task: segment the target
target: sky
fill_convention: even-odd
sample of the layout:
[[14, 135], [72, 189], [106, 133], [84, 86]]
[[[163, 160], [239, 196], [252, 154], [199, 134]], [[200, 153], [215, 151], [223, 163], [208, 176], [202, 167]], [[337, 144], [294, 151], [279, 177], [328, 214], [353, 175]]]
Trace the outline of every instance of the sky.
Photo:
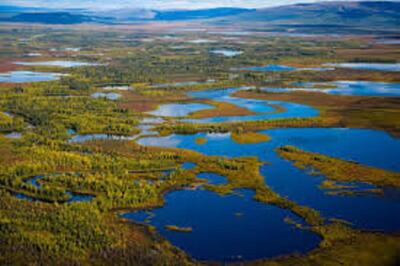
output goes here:
[[[85, 8], [95, 10], [120, 9], [122, 8], [165, 9], [195, 9], [221, 7], [233, 7], [256, 8], [276, 6], [299, 3], [311, 3], [320, 1], [318, 0], [110, 0], [33, 0], [0, 0], [0, 5], [14, 5], [34, 7], [59, 8]], [[324, 0], [327, 1], [335, 1], [333, 0]]]

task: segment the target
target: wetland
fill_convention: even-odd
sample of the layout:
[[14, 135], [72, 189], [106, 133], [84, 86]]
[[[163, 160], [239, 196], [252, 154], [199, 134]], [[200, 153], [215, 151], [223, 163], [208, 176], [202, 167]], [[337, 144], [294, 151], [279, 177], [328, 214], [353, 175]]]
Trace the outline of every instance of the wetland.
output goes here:
[[[360, 36], [286, 36], [251, 33], [235, 34], [235, 38], [199, 31], [165, 32], [133, 30], [105, 32], [104, 28], [88, 31], [81, 28], [65, 30], [61, 27], [33, 28], [12, 25], [2, 29], [1, 45], [0, 107], [0, 264], [22, 264], [27, 261], [37, 264], [86, 264], [190, 265], [240, 263], [247, 265], [352, 265], [352, 259], [357, 256], [364, 265], [393, 265], [398, 261], [400, 222], [400, 111], [398, 57], [398, 45], [392, 42], [375, 44], [375, 40]], [[35, 53], [35, 63], [25, 59], [27, 53]], [[184, 42], [185, 49], [171, 49], [171, 43], [177, 46]]]

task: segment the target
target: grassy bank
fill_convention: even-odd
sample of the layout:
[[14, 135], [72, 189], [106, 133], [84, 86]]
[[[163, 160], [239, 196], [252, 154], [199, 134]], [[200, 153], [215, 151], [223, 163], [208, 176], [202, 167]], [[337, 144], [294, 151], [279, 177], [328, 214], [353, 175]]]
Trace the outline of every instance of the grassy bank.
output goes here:
[[292, 146], [285, 146], [277, 149], [277, 153], [284, 159], [292, 161], [297, 168], [304, 169], [311, 168], [316, 170], [327, 178], [334, 181], [355, 182], [364, 182], [379, 186], [383, 186], [400, 187], [400, 174], [368, 166], [362, 165], [356, 162], [352, 162], [339, 159], [312, 152], [307, 152]]

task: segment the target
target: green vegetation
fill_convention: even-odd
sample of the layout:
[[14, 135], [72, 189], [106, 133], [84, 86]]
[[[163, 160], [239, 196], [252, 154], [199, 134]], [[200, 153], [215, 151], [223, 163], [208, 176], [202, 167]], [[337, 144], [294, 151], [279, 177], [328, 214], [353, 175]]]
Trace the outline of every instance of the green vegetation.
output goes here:
[[[277, 193], [267, 186], [259, 168], [264, 163], [253, 157], [231, 158], [203, 155], [189, 150], [145, 147], [130, 141], [108, 139], [76, 143], [69, 142], [71, 131], [81, 135], [97, 133], [131, 136], [141, 132], [138, 128], [142, 119], [151, 117], [143, 112], [155, 109], [159, 104], [198, 102], [211, 104], [216, 108], [192, 113], [191, 118], [222, 116], [250, 115], [252, 111], [225, 103], [194, 99], [186, 95], [188, 91], [239, 86], [291, 86], [293, 82], [306, 81], [359, 80], [400, 81], [400, 73], [352, 70], [338, 70], [315, 73], [311, 71], [268, 73], [233, 70], [230, 68], [270, 64], [285, 64], [301, 67], [317, 67], [326, 62], [364, 60], [391, 60], [398, 56], [398, 46], [365, 46], [365, 39], [268, 37], [262, 36], [240, 36], [237, 43], [231, 44], [221, 36], [211, 36], [219, 42], [198, 45], [186, 43], [186, 39], [201, 38], [202, 34], [175, 35], [184, 39], [186, 49], [175, 49], [176, 43], [158, 40], [163, 34], [151, 32], [92, 29], [71, 29], [14, 26], [1, 26], [0, 45], [1, 72], [18, 70], [56, 71], [67, 75], [57, 81], [16, 84], [0, 82], [0, 265], [32, 264], [135, 265], [189, 265], [198, 264], [157, 234], [153, 228], [121, 219], [119, 214], [129, 211], [163, 206], [165, 193], [186, 187], [202, 185], [207, 189], [222, 194], [232, 193], [235, 188], [247, 188], [256, 191], [255, 200], [287, 209], [301, 218], [304, 223], [296, 225], [303, 230], [311, 230], [323, 237], [320, 247], [304, 256], [293, 255], [258, 263], [268, 265], [297, 265], [352, 264], [357, 257], [361, 265], [389, 265], [398, 262], [399, 236], [355, 231], [343, 222], [328, 220], [315, 209], [300, 205]], [[256, 143], [269, 140], [268, 136], [253, 132], [263, 129], [293, 127], [327, 127], [340, 126], [378, 128], [399, 135], [399, 98], [333, 96], [314, 93], [272, 94], [252, 90], [236, 93], [236, 97], [300, 102], [316, 107], [321, 111], [321, 117], [207, 124], [192, 124], [170, 119], [154, 128], [163, 135], [174, 133], [189, 134], [200, 132], [230, 132], [237, 143]], [[314, 167], [330, 179], [322, 184], [323, 189], [340, 190], [347, 189], [334, 181], [361, 181], [383, 186], [399, 186], [399, 175], [393, 173], [287, 147], [279, 150], [282, 156], [302, 167]], [[17, 66], [11, 62], [32, 60], [27, 53], [41, 53], [35, 60], [70, 59], [101, 63], [106, 65], [71, 68]], [[91, 98], [92, 94], [111, 84], [122, 84], [132, 87], [130, 91], [117, 91], [123, 96], [115, 101]], [[211, 55], [209, 50], [229, 45], [244, 51], [242, 55], [230, 58]], [[211, 172], [226, 177], [227, 184], [211, 185], [196, 177], [200, 172]], [[67, 202], [70, 198], [69, 192], [94, 196], [90, 202]], [[51, 51], [59, 47], [82, 47], [80, 52]], [[43, 175], [38, 188], [26, 181], [38, 175]], [[12, 139], [2, 136], [11, 132], [22, 132], [21, 139]], [[180, 167], [183, 162], [195, 162], [196, 168], [185, 170]], [[189, 228], [182, 228], [171, 225], [166, 229], [189, 232]], [[179, 86], [175, 82], [199, 81], [201, 83]], [[273, 105], [274, 113], [285, 112], [283, 106]], [[206, 145], [206, 138], [197, 138], [196, 144]], [[31, 197], [33, 201], [18, 199], [17, 194]], [[173, 170], [171, 174], [163, 175], [164, 170]], [[154, 42], [142, 41], [153, 38]]]
[[320, 184], [320, 188], [322, 189], [326, 189], [335, 190], [344, 189], [353, 188], [353, 186], [349, 185], [344, 185], [338, 184], [334, 181], [330, 180], [325, 180]]
[[203, 145], [207, 143], [207, 139], [206, 138], [198, 137], [200, 138], [196, 138], [196, 141], [195, 139], [196, 144], [201, 145]]
[[206, 118], [220, 116], [234, 116], [251, 115], [255, 113], [253, 112], [252, 112], [245, 108], [239, 107], [233, 104], [223, 102], [209, 101], [205, 101], [206, 104], [209, 104], [214, 106], [216, 108], [212, 109], [207, 109], [195, 112], [190, 115], [190, 118], [194, 118], [197, 119], [202, 118]]
[[165, 226], [166, 230], [172, 231], [185, 233], [189, 233], [193, 231], [192, 227], [180, 227], [173, 225], [167, 225]]
[[193, 134], [201, 132], [224, 133], [228, 132], [253, 131], [278, 128], [299, 128], [310, 127], [314, 128], [319, 127], [331, 127], [339, 125], [337, 119], [327, 119], [319, 117], [315, 118], [293, 118], [262, 120], [256, 121], [236, 122], [214, 123], [189, 123], [179, 122], [172, 124], [162, 124], [157, 126], [156, 129], [162, 135], [168, 135], [173, 133], [180, 134]]
[[288, 160], [293, 161], [295, 166], [301, 169], [313, 168], [330, 180], [339, 181], [351, 182], [353, 181], [370, 183], [379, 186], [385, 186], [400, 187], [400, 174], [372, 167], [362, 165], [355, 162], [346, 161], [339, 159], [330, 157], [316, 153], [307, 152], [292, 146], [286, 146], [277, 149], [278, 154], [282, 157]]
[[231, 137], [233, 141], [239, 144], [255, 144], [257, 143], [269, 141], [271, 138], [268, 136], [267, 135], [255, 132], [236, 132], [232, 133]]

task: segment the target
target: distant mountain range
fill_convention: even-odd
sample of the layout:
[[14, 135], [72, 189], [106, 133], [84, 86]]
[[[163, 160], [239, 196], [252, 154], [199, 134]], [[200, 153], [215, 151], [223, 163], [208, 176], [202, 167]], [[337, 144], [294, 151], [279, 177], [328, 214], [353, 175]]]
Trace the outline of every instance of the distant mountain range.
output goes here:
[[95, 12], [86, 10], [75, 10], [71, 9], [67, 10], [54, 10], [26, 7], [4, 6], [0, 6], [0, 21], [7, 22], [24, 22], [33, 23], [56, 24], [76, 24], [89, 22], [98, 23], [125, 23], [141, 21], [178, 21], [193, 20], [208, 19], [231, 16], [249, 12], [253, 12], [256, 10], [237, 8], [219, 8], [195, 10], [169, 10], [165, 11], [136, 9], [131, 9], [104, 11]]
[[389, 23], [400, 27], [400, 2], [390, 1], [367, 1], [365, 2], [323, 2], [308, 4], [300, 4], [255, 10], [254, 12], [246, 13], [231, 17], [226, 17], [219, 20], [219, 22], [226, 22], [230, 23], [238, 21], [241, 23], [246, 22], [265, 22], [279, 24], [285, 23], [290, 24], [336, 24], [348, 25], [377, 23]]
[[79, 9], [58, 10], [24, 7], [0, 6], [0, 22], [20, 22], [54, 24], [104, 23], [109, 24], [131, 23], [141, 21], [202, 21], [214, 25], [246, 25], [260, 28], [273, 26], [286, 28], [313, 27], [331, 27], [331, 29], [357, 26], [387, 29], [400, 29], [400, 2], [394, 1], [381, 1], [349, 2], [322, 2], [307, 4], [300, 4], [260, 9], [222, 8], [195, 10], [170, 10], [164, 11], [156, 10], [128, 9], [97, 12]]

